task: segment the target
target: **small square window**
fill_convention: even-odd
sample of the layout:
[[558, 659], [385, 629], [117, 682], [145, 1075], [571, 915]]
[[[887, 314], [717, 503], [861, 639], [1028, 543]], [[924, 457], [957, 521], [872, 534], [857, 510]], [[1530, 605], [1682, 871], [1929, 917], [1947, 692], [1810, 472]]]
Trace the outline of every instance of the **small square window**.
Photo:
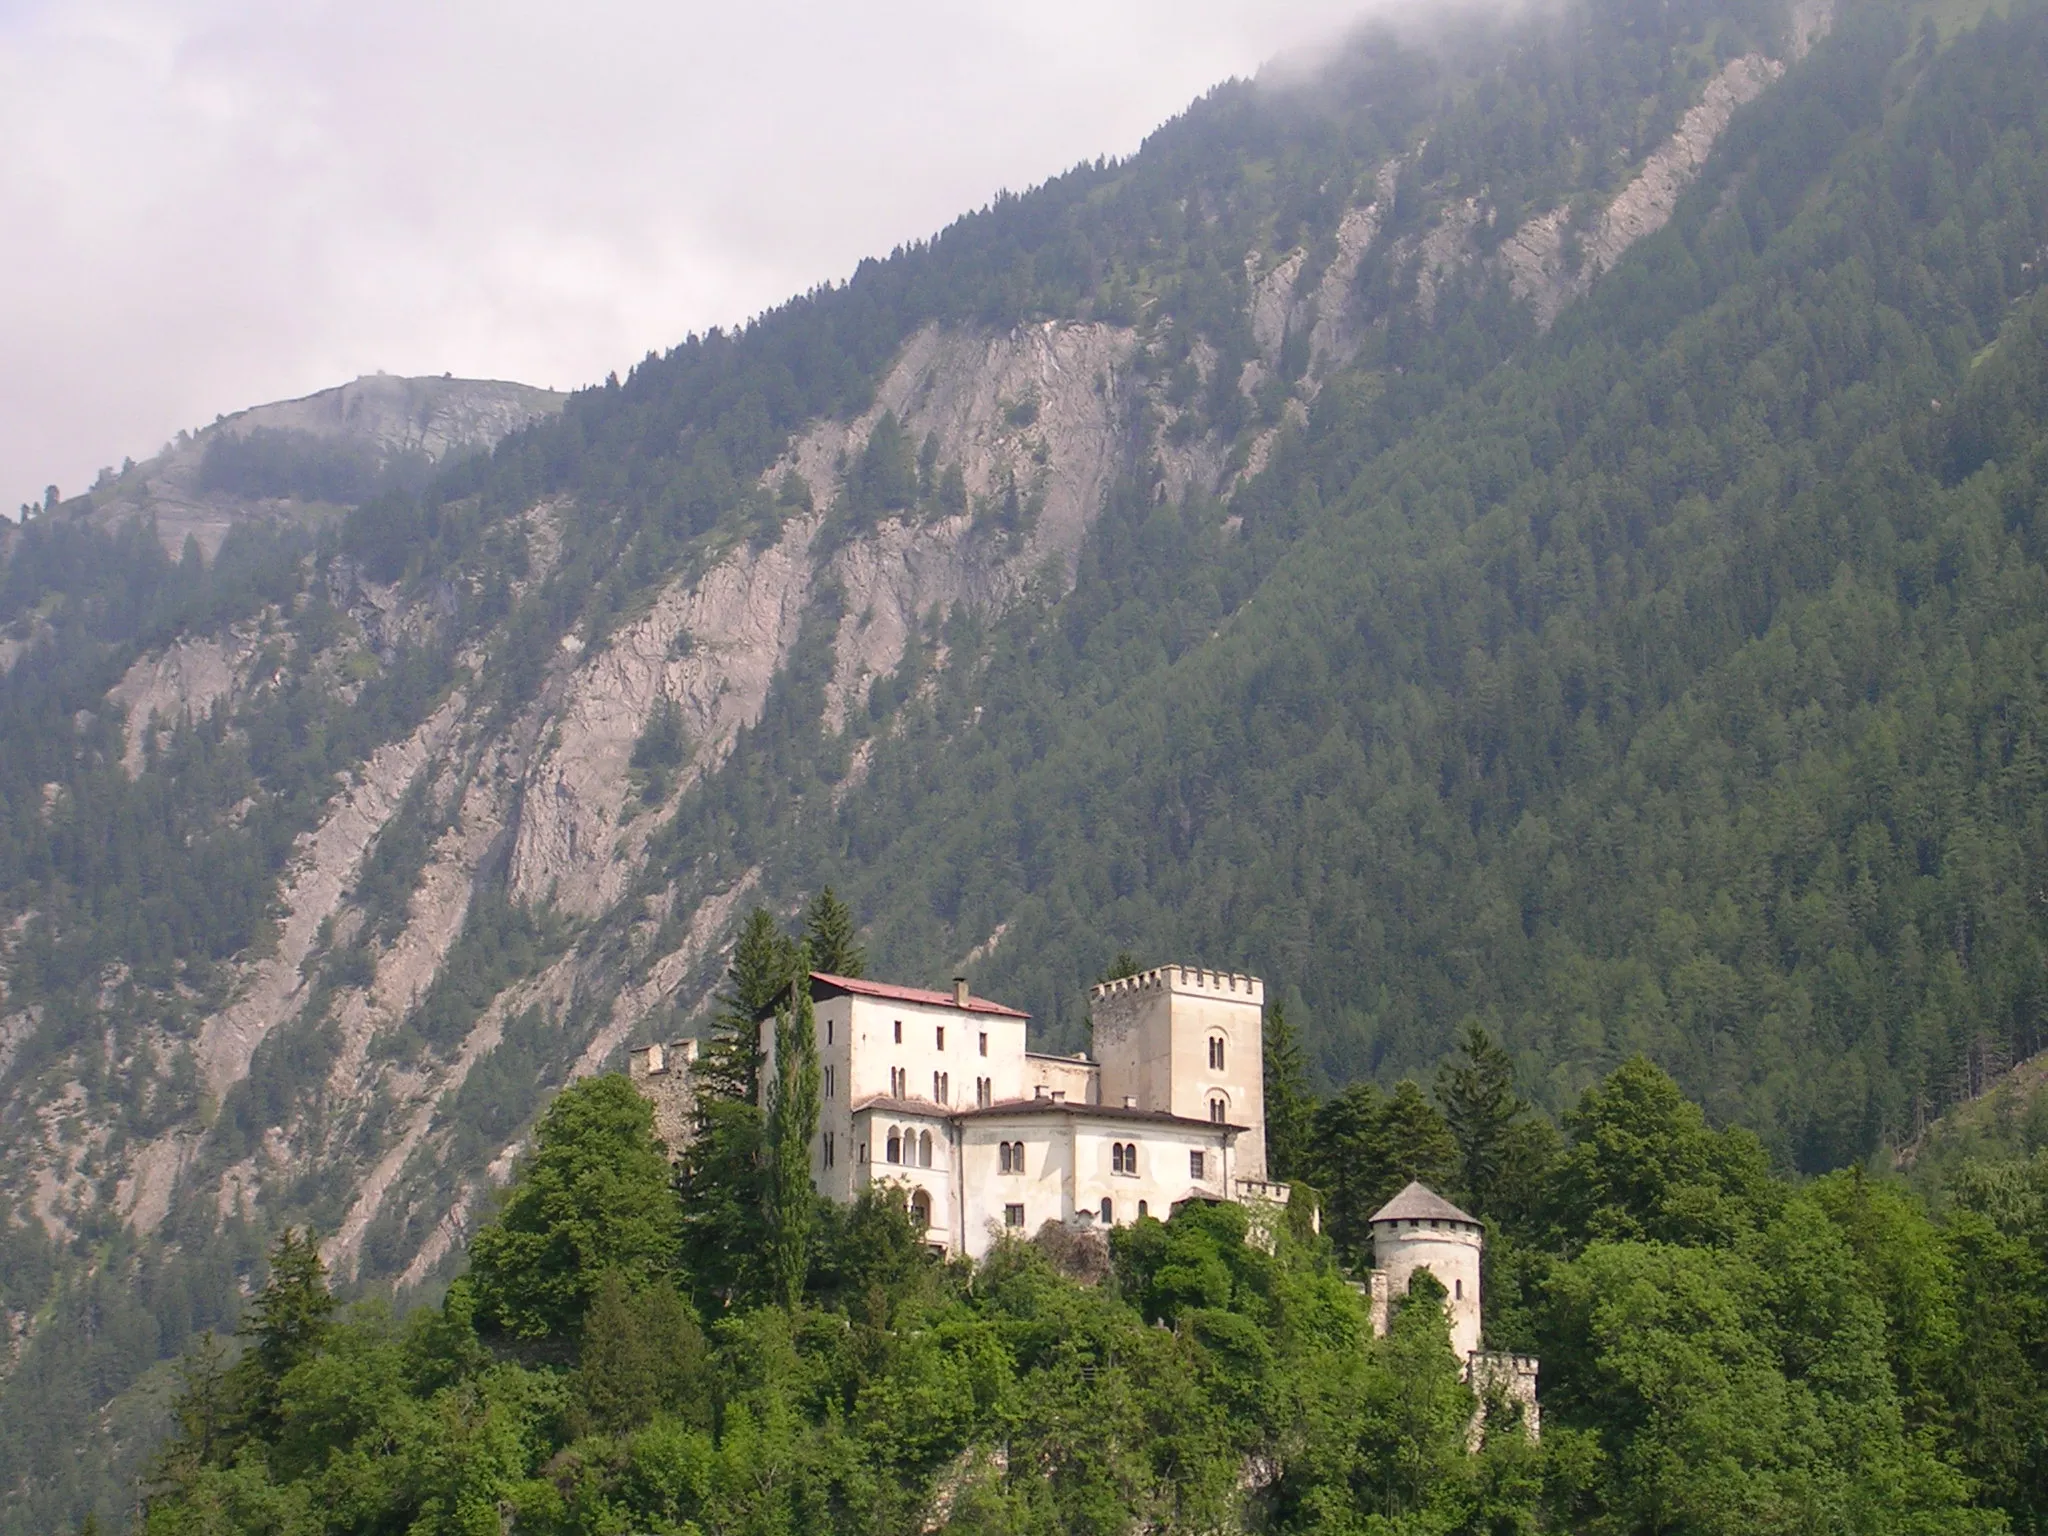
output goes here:
[[1190, 1177], [1198, 1180], [1206, 1178], [1205, 1167], [1205, 1155], [1203, 1151], [1194, 1150], [1189, 1153], [1189, 1165]]
[[1022, 1229], [1025, 1224], [1025, 1215], [1024, 1206], [1020, 1203], [1005, 1204], [1004, 1211], [1004, 1221], [1007, 1228]]

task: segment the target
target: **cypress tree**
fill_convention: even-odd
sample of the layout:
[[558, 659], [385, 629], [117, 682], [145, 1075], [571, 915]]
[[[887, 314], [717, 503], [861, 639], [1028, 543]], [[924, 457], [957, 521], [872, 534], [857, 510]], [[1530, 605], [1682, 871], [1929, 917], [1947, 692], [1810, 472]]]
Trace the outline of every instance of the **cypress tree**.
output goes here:
[[799, 949], [798, 981], [790, 987], [776, 1022], [775, 1079], [769, 1094], [767, 1138], [768, 1149], [766, 1225], [769, 1275], [777, 1298], [792, 1310], [801, 1302], [808, 1265], [816, 1196], [811, 1181], [811, 1145], [820, 1117], [820, 1077], [811, 989], [802, 979], [811, 968], [807, 947]]

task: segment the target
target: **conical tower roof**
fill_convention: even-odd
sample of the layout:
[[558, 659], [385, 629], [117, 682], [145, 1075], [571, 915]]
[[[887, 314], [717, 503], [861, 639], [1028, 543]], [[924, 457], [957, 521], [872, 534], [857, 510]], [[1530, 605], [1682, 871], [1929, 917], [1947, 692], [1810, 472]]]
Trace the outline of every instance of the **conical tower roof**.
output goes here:
[[1407, 1220], [1448, 1220], [1478, 1226], [1478, 1220], [1449, 1202], [1418, 1181], [1412, 1181], [1371, 1217], [1372, 1222]]

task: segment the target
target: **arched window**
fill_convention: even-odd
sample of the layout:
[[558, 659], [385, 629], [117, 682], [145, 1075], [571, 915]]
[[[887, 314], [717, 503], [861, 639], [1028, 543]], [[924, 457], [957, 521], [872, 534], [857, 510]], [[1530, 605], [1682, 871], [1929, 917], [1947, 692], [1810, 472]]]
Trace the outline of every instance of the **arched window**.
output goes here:
[[1225, 1043], [1222, 1037], [1210, 1037], [1208, 1044], [1208, 1066], [1214, 1070], [1222, 1070], [1225, 1066]]
[[1138, 1203], [1138, 1215], [1140, 1219], [1144, 1219], [1149, 1213], [1147, 1201], [1141, 1199]]
[[885, 1150], [886, 1163], [899, 1165], [902, 1161], [902, 1142], [899, 1128], [891, 1127], [888, 1133]]
[[1224, 1123], [1227, 1118], [1227, 1103], [1222, 1097], [1216, 1096], [1209, 1099], [1209, 1119], [1215, 1123]]
[[932, 1204], [930, 1194], [921, 1188], [911, 1194], [909, 1207], [911, 1217], [915, 1226], [921, 1231], [928, 1230], [932, 1224]]
[[929, 1130], [920, 1132], [918, 1139], [918, 1163], [920, 1167], [928, 1168], [932, 1166], [932, 1140]]
[[1121, 1174], [1125, 1173], [1124, 1158], [1124, 1145], [1119, 1142], [1112, 1144], [1112, 1173]]
[[1101, 1200], [1100, 1211], [1100, 1221], [1105, 1226], [1113, 1225], [1113, 1206], [1111, 1198], [1105, 1197]]

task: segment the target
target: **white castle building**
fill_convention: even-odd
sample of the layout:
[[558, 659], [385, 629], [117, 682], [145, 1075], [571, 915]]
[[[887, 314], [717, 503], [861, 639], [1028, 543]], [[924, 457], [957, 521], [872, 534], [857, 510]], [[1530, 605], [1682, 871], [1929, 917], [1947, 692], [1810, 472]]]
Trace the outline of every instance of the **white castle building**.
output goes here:
[[[963, 978], [948, 993], [822, 973], [809, 976], [821, 1073], [819, 1129], [812, 1146], [812, 1177], [821, 1194], [845, 1204], [878, 1184], [898, 1190], [927, 1241], [936, 1249], [979, 1259], [1004, 1235], [1029, 1236], [1048, 1223], [1098, 1230], [1170, 1212], [1190, 1199], [1284, 1206], [1291, 1191], [1267, 1178], [1263, 1086], [1263, 982], [1255, 976], [1170, 964], [1097, 985], [1089, 991], [1093, 1053], [1050, 1055], [1026, 1049], [1026, 1013], [971, 994]], [[1444, 1286], [1453, 1347], [1476, 1388], [1498, 1387], [1523, 1406], [1524, 1423], [1535, 1433], [1535, 1360], [1482, 1352], [1481, 1223], [1419, 1183], [1411, 1183], [1373, 1217], [1375, 1267], [1366, 1285], [1374, 1333], [1385, 1334], [1392, 1300], [1406, 1295], [1414, 1272], [1425, 1268]], [[693, 1041], [632, 1052], [631, 1076], [655, 1105], [657, 1129], [673, 1149], [687, 1133]], [[773, 1015], [759, 1021], [763, 1087], [775, 1079]]]
[[[1060, 1057], [1026, 1049], [1026, 1013], [970, 994], [963, 979], [948, 993], [820, 973], [810, 976], [822, 1079], [819, 1132], [813, 1147], [813, 1179], [822, 1194], [845, 1203], [878, 1182], [901, 1187], [914, 1218], [935, 1248], [979, 1258], [1003, 1234], [1029, 1235], [1046, 1223], [1101, 1227], [1167, 1214], [1186, 1199], [1284, 1201], [1288, 1191], [1266, 1179], [1262, 1047], [1263, 983], [1251, 976], [1175, 964], [1099, 985], [1090, 990], [1094, 1053]], [[773, 1080], [774, 1021], [761, 1025], [764, 1084]]]

